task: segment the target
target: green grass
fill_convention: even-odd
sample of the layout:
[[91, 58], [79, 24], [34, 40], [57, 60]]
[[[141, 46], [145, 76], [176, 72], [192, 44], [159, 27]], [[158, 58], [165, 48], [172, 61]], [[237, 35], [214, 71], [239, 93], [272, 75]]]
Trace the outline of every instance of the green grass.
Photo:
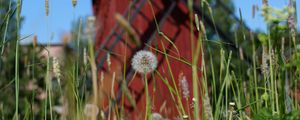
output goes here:
[[16, 42], [15, 59], [15, 87], [15, 112], [14, 119], [19, 119], [19, 91], [19, 84], [20, 86], [19, 81], [19, 41], [20, 35], [19, 31], [20, 27], [21, 11], [21, 0], [18, 0], [17, 3], [17, 15], [16, 19], [17, 38]]
[[[151, 96], [148, 81], [148, 74], [155, 78], [160, 78], [154, 80], [154, 84], [161, 80], [168, 89], [172, 98], [170, 102], [175, 104], [179, 119], [187, 118], [196, 120], [205, 119], [227, 120], [236, 119], [244, 120], [253, 119], [257, 120], [264, 119], [270, 119], [287, 120], [300, 119], [299, 103], [294, 94], [299, 92], [300, 66], [299, 40], [299, 33], [289, 33], [290, 29], [284, 16], [279, 16], [292, 12], [287, 8], [276, 11], [271, 7], [264, 6], [260, 10], [269, 29], [266, 33], [249, 31], [242, 27], [236, 29], [231, 37], [235, 39], [235, 46], [245, 52], [233, 51], [227, 48], [229, 43], [222, 42], [217, 33], [215, 40], [208, 36], [206, 25], [194, 11], [192, 6], [198, 3], [188, 0], [190, 40], [192, 58], [190, 60], [180, 57], [180, 51], [172, 40], [162, 31], [155, 17], [157, 35], [160, 35], [156, 42], [162, 46], [162, 50], [147, 44], [145, 46], [150, 50], [163, 57], [166, 65], [165, 73], [156, 70], [152, 73], [142, 75], [145, 85], [145, 93], [146, 99], [144, 119], [152, 119], [154, 111], [152, 111], [155, 96]], [[3, 31], [1, 51], [1, 61], [8, 60], [7, 65], [13, 62], [12, 66], [6, 67], [0, 75], [3, 79], [8, 80], [0, 84], [0, 90], [7, 95], [1, 96], [0, 107], [0, 119], [30, 120], [34, 119], [57, 120], [61, 118], [78, 120], [85, 119], [103, 119], [103, 110], [99, 109], [98, 115], [93, 109], [92, 116], [87, 116], [85, 112], [85, 104], [100, 106], [101, 94], [102, 81], [97, 81], [99, 74], [96, 67], [93, 36], [88, 36], [83, 32], [86, 27], [86, 21], [80, 19], [72, 34], [74, 40], [70, 44], [76, 50], [71, 50], [65, 45], [66, 59], [60, 63], [61, 73], [60, 80], [55, 81], [56, 77], [52, 77], [53, 68], [51, 67], [53, 63], [52, 58], [41, 58], [38, 54], [47, 48], [28, 47], [29, 50], [20, 44], [21, 8], [22, 0], [16, 0], [16, 32], [17, 36], [15, 42], [8, 42], [7, 40], [10, 17], [6, 17]], [[180, 86], [176, 85], [176, 79], [170, 60], [175, 60], [190, 67], [192, 78], [192, 86], [193, 109], [184, 109], [190, 108], [188, 100], [183, 100]], [[121, 76], [113, 72], [112, 83], [121, 83], [123, 92], [120, 106], [111, 106], [112, 112], [108, 113], [110, 119], [127, 117], [124, 109], [125, 99], [128, 98], [130, 103], [136, 109], [136, 104], [124, 81], [128, 78], [125, 73], [128, 65], [124, 64]], [[125, 45], [129, 41], [133, 42], [140, 46], [138, 39], [134, 30], [122, 16], [118, 16], [118, 22], [123, 22], [123, 28], [127, 30]], [[214, 10], [210, 6], [208, 1], [201, 1], [201, 10], [206, 10], [214, 25], [212, 30], [216, 29]], [[112, 84], [109, 105], [113, 105], [115, 101], [114, 84]], [[33, 90], [27, 90], [29, 81], [36, 81], [37, 88]], [[176, 50], [172, 51], [175, 55], [167, 54], [166, 41]], [[55, 112], [56, 105], [68, 110], [67, 114]], [[40, 100], [36, 98], [43, 92], [47, 93], [46, 98]], [[147, 0], [153, 15], [155, 14], [151, 0]], [[240, 11], [240, 19], [239, 24], [243, 24], [242, 15]], [[119, 56], [112, 51], [109, 51], [110, 55]], [[122, 62], [127, 63], [128, 61], [125, 56]], [[12, 10], [11, 2], [8, 11]], [[52, 22], [47, 20], [47, 26]], [[50, 46], [51, 37], [49, 39], [48, 46]], [[249, 61], [245, 60], [244, 56], [249, 58]], [[14, 52], [7, 52], [12, 48]], [[137, 76], [135, 72], [132, 79]], [[74, 5], [74, 17], [76, 13]], [[122, 78], [121, 82], [116, 78]], [[275, 18], [270, 20], [270, 16]]]

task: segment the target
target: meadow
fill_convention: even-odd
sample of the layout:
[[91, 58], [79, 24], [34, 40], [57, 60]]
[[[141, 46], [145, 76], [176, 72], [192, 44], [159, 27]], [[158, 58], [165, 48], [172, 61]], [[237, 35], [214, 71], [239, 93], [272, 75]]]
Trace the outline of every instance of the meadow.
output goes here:
[[[193, 59], [189, 60], [166, 53], [168, 48], [163, 46], [162, 50], [141, 42], [125, 16], [117, 14], [116, 19], [128, 34], [131, 42], [137, 44], [146, 44], [148, 49], [134, 53], [134, 57], [124, 62], [124, 66], [132, 66], [135, 73], [134, 77], [138, 74], [144, 79], [146, 99], [144, 119], [163, 120], [171, 120], [175, 119], [186, 120], [281, 120], [300, 120], [300, 55], [299, 30], [297, 30], [297, 22], [296, 0], [290, 0], [288, 5], [280, 9], [269, 6], [266, 0], [262, 6], [255, 6], [253, 10], [257, 14], [263, 16], [267, 28], [266, 32], [249, 30], [244, 25], [242, 12], [239, 16], [240, 20], [227, 26], [219, 23], [224, 19], [218, 16], [219, 10], [212, 8], [212, 0], [203, 0], [199, 3], [187, 0], [187, 6], [189, 11], [190, 31], [192, 40], [185, 40], [193, 46], [191, 53]], [[1, 41], [0, 76], [0, 120], [98, 120], [109, 119], [124, 120], [128, 119], [122, 105], [117, 106], [121, 109], [114, 109], [107, 113], [98, 103], [102, 98], [101, 89], [104, 78], [97, 69], [97, 53], [95, 43], [95, 17], [82, 17], [74, 21], [70, 37], [65, 39], [58, 47], [64, 52], [59, 56], [53, 56], [49, 53], [52, 46], [50, 39], [46, 45], [39, 45], [37, 36], [33, 35], [21, 37], [20, 32], [23, 17], [21, 15], [22, 0], [0, 0], [0, 37]], [[174, 98], [173, 99], [179, 115], [175, 118], [169, 118], [151, 110], [151, 97], [148, 90], [147, 76], [154, 76], [160, 78]], [[191, 86], [186, 85], [184, 80], [180, 81], [182, 85], [174, 84], [173, 72], [169, 59], [175, 60], [190, 66], [192, 79], [188, 80], [193, 82]], [[200, 16], [193, 10], [193, 4], [201, 4], [201, 8], [214, 22], [213, 24], [227, 30], [234, 41], [230, 43], [221, 39], [218, 33], [213, 34], [214, 28], [208, 29]], [[157, 69], [157, 58], [158, 54], [166, 59], [167, 74], [161, 74]], [[158, 23], [156, 23], [156, 33], [166, 42], [170, 43], [176, 50], [176, 46], [168, 36], [160, 30]], [[124, 91], [122, 96], [127, 96], [132, 106], [136, 104], [131, 95], [127, 90], [126, 84], [112, 78], [112, 82], [120, 82]], [[185, 100], [187, 96], [192, 97], [192, 111], [186, 111]], [[45, 16], [52, 14], [47, 0], [45, 0]], [[113, 85], [108, 105], [115, 104]], [[32, 37], [32, 43], [24, 45], [20, 44], [20, 41]], [[117, 66], [110, 62], [109, 54], [104, 62], [109, 66]], [[127, 77], [122, 74], [114, 77], [126, 81]], [[72, 0], [72, 5], [76, 9], [76, 0]], [[151, 6], [151, 0], [147, 0], [147, 4]], [[199, 37], [193, 37], [195, 33]], [[172, 76], [170, 80], [166, 76]]]

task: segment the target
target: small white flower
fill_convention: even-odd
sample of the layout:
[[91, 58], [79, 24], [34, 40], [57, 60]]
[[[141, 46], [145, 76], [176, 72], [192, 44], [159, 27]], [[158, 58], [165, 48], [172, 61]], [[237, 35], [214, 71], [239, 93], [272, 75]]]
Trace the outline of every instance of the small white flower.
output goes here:
[[53, 106], [53, 111], [54, 111], [59, 114], [62, 115], [67, 115], [67, 107], [65, 106]]
[[84, 108], [84, 114], [89, 117], [96, 116], [98, 115], [99, 111], [99, 109], [97, 105], [91, 104], [86, 104]]
[[132, 64], [131, 64], [134, 70], [135, 70], [140, 73], [144, 74], [149, 73], [155, 70], [157, 66], [157, 59], [155, 55], [151, 52], [150, 51], [140, 50], [142, 51], [138, 51], [133, 57], [132, 60]]
[[152, 120], [163, 120], [163, 117], [158, 113], [152, 113]]
[[196, 98], [192, 98], [192, 101], [195, 102], [197, 101]]
[[183, 119], [185, 119], [185, 120], [189, 118], [189, 116], [187, 115], [183, 115]]

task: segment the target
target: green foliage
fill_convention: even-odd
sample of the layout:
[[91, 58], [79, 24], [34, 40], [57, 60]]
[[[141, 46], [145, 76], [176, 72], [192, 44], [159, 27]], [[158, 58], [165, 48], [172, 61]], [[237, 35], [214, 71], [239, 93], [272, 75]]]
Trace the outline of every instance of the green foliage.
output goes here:
[[[10, 0], [1, 0], [0, 3], [0, 26], [1, 46], [5, 45], [3, 43], [4, 40], [7, 41], [15, 40], [16, 38], [16, 14], [15, 16], [16, 8], [16, 3], [14, 1]], [[6, 36], [3, 35], [6, 33]]]
[[253, 120], [296, 120], [300, 119], [300, 115], [299, 117], [300, 112], [299, 110], [295, 110], [290, 112], [290, 113], [279, 115], [281, 114], [272, 114], [272, 110], [270, 109], [264, 108], [260, 110], [260, 113], [254, 114]]
[[[253, 116], [253, 119], [263, 120], [264, 119], [294, 119], [300, 115], [297, 109], [300, 102], [291, 94], [299, 90], [299, 52], [296, 47], [299, 43], [299, 41], [293, 42], [293, 39], [299, 39], [299, 33], [295, 36], [292, 35], [291, 28], [288, 22], [289, 15], [293, 15], [294, 11], [292, 7], [285, 7], [282, 9], [276, 9], [270, 6], [263, 6], [261, 10], [263, 16], [268, 27], [267, 33], [257, 31], [255, 32], [247, 30], [245, 26], [242, 25], [242, 19], [237, 27], [232, 28], [232, 34], [231, 38], [235, 38], [234, 45], [237, 49], [233, 51], [230, 48], [230, 44], [223, 42], [207, 42], [205, 45], [206, 57], [207, 61], [211, 61], [211, 63], [207, 64], [208, 74], [208, 80], [212, 80], [207, 85], [212, 87], [211, 99], [213, 108], [215, 109], [214, 116], [220, 116], [224, 119], [228, 119], [228, 115], [219, 115], [224, 111], [229, 111], [228, 102], [235, 102], [237, 109], [242, 109], [247, 108], [251, 110], [251, 113], [246, 111], [238, 111], [240, 118], [244, 118], [247, 116]], [[217, 89], [225, 84], [224, 77], [229, 76], [233, 76], [233, 74], [227, 74], [226, 70], [224, 67], [226, 62], [222, 58], [226, 57], [231, 51], [233, 52], [229, 68], [235, 76], [234, 81], [230, 83], [229, 87], [224, 90]], [[218, 103], [218, 96], [224, 96], [221, 99], [221, 107]], [[223, 25], [223, 22], [215, 22], [216, 25]], [[224, 53], [220, 52], [220, 48], [224, 50]], [[219, 16], [214, 16], [217, 20]]]
[[262, 33], [260, 33], [259, 35], [258, 33], [258, 38], [262, 44], [263, 45], [267, 45], [268, 41], [268, 36], [266, 34]]

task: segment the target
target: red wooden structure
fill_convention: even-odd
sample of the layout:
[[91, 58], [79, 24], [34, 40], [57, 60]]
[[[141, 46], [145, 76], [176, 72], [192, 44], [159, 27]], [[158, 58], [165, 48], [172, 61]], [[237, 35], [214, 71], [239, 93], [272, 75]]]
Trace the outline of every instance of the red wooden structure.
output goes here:
[[[131, 69], [130, 62], [132, 57], [135, 52], [144, 49], [149, 50], [156, 54], [158, 58], [158, 71], [173, 87], [177, 87], [181, 91], [179, 84], [180, 79], [186, 78], [188, 83], [190, 95], [187, 99], [182, 98], [185, 113], [192, 112], [192, 100], [193, 96], [192, 89], [192, 74], [190, 66], [171, 57], [168, 57], [175, 83], [172, 82], [172, 77], [169, 71], [167, 63], [164, 55], [154, 50], [153, 48], [163, 51], [163, 44], [166, 49], [168, 54], [185, 60], [191, 62], [191, 42], [189, 17], [189, 13], [186, 3], [172, 0], [152, 0], [150, 5], [148, 0], [93, 0], [93, 10], [96, 17], [97, 30], [96, 39], [96, 50], [99, 79], [102, 73], [104, 73], [104, 80], [100, 83], [100, 105], [102, 110], [106, 111], [106, 115], [113, 109], [118, 109], [125, 108], [126, 117], [132, 119], [143, 119], [145, 114], [145, 104], [144, 84], [140, 75], [133, 76], [135, 72]], [[148, 76], [149, 89], [151, 101], [151, 109], [152, 113], [156, 112], [169, 119], [173, 119], [179, 116], [178, 109], [178, 104], [172, 98], [170, 91], [166, 85], [161, 79], [158, 74], [154, 72], [154, 74]], [[136, 32], [138, 37], [142, 44], [138, 46], [134, 44], [130, 41], [126, 32], [116, 21], [115, 16], [116, 12], [122, 14], [128, 21]], [[124, 75], [126, 75], [126, 83], [128, 90], [132, 95], [136, 103], [136, 107], [133, 107], [124, 93], [124, 89], [121, 88]], [[158, 35], [154, 17], [156, 19], [160, 29], [176, 46], [176, 47], [162, 37]], [[107, 54], [110, 54], [111, 65], [107, 65]], [[113, 86], [114, 93], [111, 92], [111, 86]], [[111, 80], [115, 78], [115, 82]], [[179, 52], [178, 54], [176, 48], [177, 48]]]

